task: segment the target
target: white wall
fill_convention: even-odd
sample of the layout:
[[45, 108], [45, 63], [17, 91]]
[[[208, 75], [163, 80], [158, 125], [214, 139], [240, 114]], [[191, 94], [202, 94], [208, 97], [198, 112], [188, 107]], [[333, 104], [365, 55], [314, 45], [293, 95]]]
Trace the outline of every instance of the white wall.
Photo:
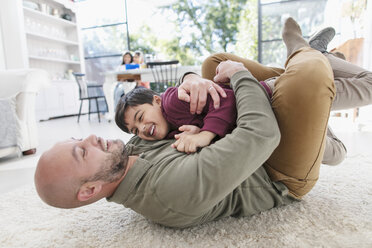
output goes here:
[[[364, 24], [365, 28], [365, 32], [364, 37], [365, 37], [363, 51], [364, 51], [363, 62], [363, 67], [371, 71], [372, 69], [372, 55], [371, 57], [372, 51], [372, 19], [370, 18], [372, 15], [372, 0], [367, 1], [367, 11], [365, 16], [367, 17]], [[370, 106], [366, 106], [359, 109], [359, 117], [360, 121], [359, 122], [362, 126], [360, 127], [363, 127], [363, 125], [367, 125], [372, 126], [372, 105], [368, 105]]]
[[368, 0], [367, 3], [369, 10], [368, 14], [368, 9], [364, 15], [364, 20], [362, 24], [356, 23], [354, 24], [351, 22], [349, 17], [343, 16], [343, 9], [347, 3], [348, 3], [352, 0], [328, 0], [325, 8], [324, 15], [324, 27], [329, 26], [334, 27], [336, 31], [336, 35], [334, 39], [329, 43], [328, 48], [330, 50], [333, 48], [337, 47], [348, 40], [351, 39], [363, 37], [366, 39], [367, 29], [371, 29], [371, 20], [370, 16], [372, 15], [371, 8], [372, 0]]
[[372, 70], [372, 55], [371, 57], [372, 51], [372, 18], [371, 20], [372, 14], [372, 0], [368, 0], [370, 1], [367, 1], [367, 11], [365, 16], [365, 20], [364, 24], [365, 28], [365, 32], [364, 37], [365, 37], [364, 44], [364, 56], [363, 67], [369, 70]]
[[22, 0], [0, 0], [0, 24], [2, 32], [2, 43], [5, 65], [6, 69], [28, 68], [29, 67], [28, 63], [27, 50], [24, 32]]
[[5, 68], [5, 60], [4, 49], [3, 44], [3, 40], [2, 36], [3, 38], [1, 24], [0, 22], [0, 70], [4, 70]]

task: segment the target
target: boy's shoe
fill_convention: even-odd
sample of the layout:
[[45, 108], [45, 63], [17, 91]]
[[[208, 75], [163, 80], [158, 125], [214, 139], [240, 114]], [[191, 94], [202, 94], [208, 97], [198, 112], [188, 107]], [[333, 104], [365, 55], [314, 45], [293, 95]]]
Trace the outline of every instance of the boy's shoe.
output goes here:
[[317, 32], [313, 35], [310, 37], [309, 42], [310, 47], [317, 50], [321, 52], [325, 52], [327, 51], [327, 47], [330, 41], [334, 38], [335, 34], [335, 29], [331, 27], [327, 27]]

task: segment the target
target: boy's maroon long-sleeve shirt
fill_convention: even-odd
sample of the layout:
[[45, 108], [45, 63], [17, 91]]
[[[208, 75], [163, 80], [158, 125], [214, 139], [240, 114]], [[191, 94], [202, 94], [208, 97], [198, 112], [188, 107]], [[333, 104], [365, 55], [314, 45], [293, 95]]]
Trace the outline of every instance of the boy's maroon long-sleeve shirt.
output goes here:
[[168, 88], [162, 95], [162, 114], [169, 123], [171, 127], [171, 130], [166, 138], [174, 138], [175, 134], [179, 133], [178, 128], [183, 125], [195, 125], [202, 129], [199, 131], [209, 131], [217, 134], [220, 138], [231, 132], [236, 126], [236, 122], [237, 114], [235, 96], [233, 90], [226, 86], [222, 86], [227, 95], [226, 98], [220, 98], [220, 107], [216, 110], [213, 105], [213, 101], [210, 95], [208, 95], [207, 102], [201, 114], [190, 114], [190, 103], [182, 101], [178, 99], [178, 89], [175, 87]]

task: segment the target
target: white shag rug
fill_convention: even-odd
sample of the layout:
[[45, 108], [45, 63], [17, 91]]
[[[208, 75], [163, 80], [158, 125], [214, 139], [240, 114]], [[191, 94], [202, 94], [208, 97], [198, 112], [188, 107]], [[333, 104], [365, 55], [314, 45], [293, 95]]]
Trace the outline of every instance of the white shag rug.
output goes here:
[[163, 227], [146, 220], [134, 212], [119, 205], [108, 203], [104, 200], [92, 205], [72, 210], [55, 209], [44, 204], [38, 197], [32, 185], [0, 196], [0, 247], [12, 248], [17, 247], [64, 247], [68, 248], [75, 247], [83, 248], [90, 247], [201, 247], [335, 247], [372, 247], [372, 155], [365, 156], [357, 155], [346, 160], [340, 165], [336, 167], [322, 166], [320, 179], [314, 189], [301, 202], [264, 212], [255, 216], [237, 219], [229, 218], [195, 227], [182, 230], [172, 229]]

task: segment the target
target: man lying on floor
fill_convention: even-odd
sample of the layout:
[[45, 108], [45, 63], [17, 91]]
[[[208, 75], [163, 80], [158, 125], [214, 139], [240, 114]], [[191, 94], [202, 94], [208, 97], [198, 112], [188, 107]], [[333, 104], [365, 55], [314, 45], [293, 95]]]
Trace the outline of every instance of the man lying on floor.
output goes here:
[[[126, 146], [121, 140], [105, 140], [92, 135], [83, 140], [70, 140], [58, 143], [41, 156], [35, 174], [35, 183], [37, 191], [42, 200], [53, 206], [65, 208], [73, 208], [89, 204], [104, 198], [130, 208], [154, 222], [173, 227], [186, 227], [196, 225], [228, 216], [248, 216], [301, 199], [317, 182], [325, 145], [325, 137], [330, 110], [335, 93], [332, 70], [325, 56], [310, 47], [302, 37], [300, 28], [294, 20], [290, 18], [286, 21], [283, 31], [283, 38], [290, 55], [286, 63], [285, 71], [276, 79], [275, 90], [271, 105], [265, 90], [242, 63], [230, 61], [220, 62], [215, 80], [222, 81], [229, 79], [235, 94], [238, 114], [237, 121], [237, 128], [230, 134], [198, 152], [190, 155], [179, 152], [170, 146], [175, 140], [145, 141], [134, 136]], [[270, 70], [260, 65], [262, 69]]]

